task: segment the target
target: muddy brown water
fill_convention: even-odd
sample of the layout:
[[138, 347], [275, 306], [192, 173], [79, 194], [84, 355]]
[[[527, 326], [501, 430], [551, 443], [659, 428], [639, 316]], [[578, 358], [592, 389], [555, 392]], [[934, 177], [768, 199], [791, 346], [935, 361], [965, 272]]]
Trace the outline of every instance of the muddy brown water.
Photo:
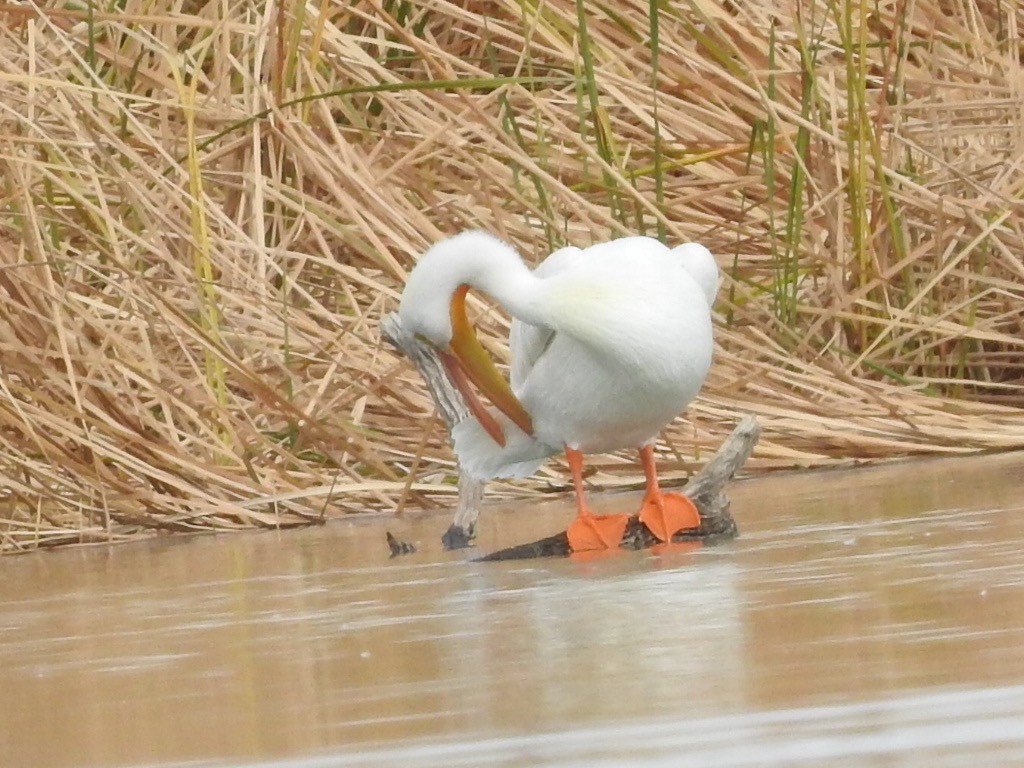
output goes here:
[[[0, 560], [0, 766], [250, 765], [307, 768], [318, 766], [885, 766], [1024, 765], [1024, 454], [917, 462], [860, 470], [782, 475], [735, 483], [730, 490], [742, 537], [724, 546], [622, 554], [585, 562], [562, 560], [480, 564], [439, 550], [445, 517], [340, 522], [316, 530], [212, 536], [46, 553]], [[487, 511], [482, 521], [478, 552], [540, 537], [564, 526], [572, 507], [563, 502]], [[388, 560], [386, 529], [420, 544], [419, 553]], [[636, 497], [601, 498], [604, 508], [630, 508]]]

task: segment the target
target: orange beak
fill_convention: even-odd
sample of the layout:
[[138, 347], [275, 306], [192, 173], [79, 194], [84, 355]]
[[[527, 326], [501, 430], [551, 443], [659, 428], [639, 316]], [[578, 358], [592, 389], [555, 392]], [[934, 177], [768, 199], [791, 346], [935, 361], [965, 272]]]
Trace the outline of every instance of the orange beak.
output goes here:
[[450, 309], [452, 337], [447, 350], [439, 350], [439, 356], [453, 382], [460, 392], [471, 412], [485, 430], [499, 445], [504, 446], [506, 441], [500, 426], [472, 389], [470, 382], [476, 385], [482, 394], [513, 422], [528, 435], [533, 435], [532, 419], [477, 339], [466, 313], [465, 301], [469, 286], [463, 284], [453, 293]]

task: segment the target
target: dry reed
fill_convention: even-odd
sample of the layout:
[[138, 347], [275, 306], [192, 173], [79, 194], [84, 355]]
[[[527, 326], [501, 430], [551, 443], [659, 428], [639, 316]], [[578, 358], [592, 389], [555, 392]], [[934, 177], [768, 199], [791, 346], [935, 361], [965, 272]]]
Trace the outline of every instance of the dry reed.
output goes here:
[[[467, 226], [494, 230], [535, 260], [555, 246], [638, 232], [709, 244], [727, 275], [719, 303], [717, 360], [705, 394], [664, 436], [662, 465], [680, 477], [747, 412], [758, 415], [765, 432], [751, 468], [814, 466], [860, 459], [1024, 447], [1024, 67], [1021, 48], [1024, 5], [977, 0], [717, 2], [488, 2], [152, 3], [124, 0], [109, 12], [88, 4], [0, 3], [0, 551], [19, 551], [71, 542], [117, 540], [155, 531], [300, 525], [342, 513], [450, 504], [454, 492], [452, 459], [426, 394], [406, 363], [379, 340], [378, 319], [394, 306], [405, 270], [430, 242]], [[596, 461], [593, 483], [625, 488], [638, 480], [635, 464], [615, 455]], [[563, 487], [555, 465], [529, 483], [494, 483], [498, 498]], [[491, 351], [501, 358], [506, 319], [478, 304]]]

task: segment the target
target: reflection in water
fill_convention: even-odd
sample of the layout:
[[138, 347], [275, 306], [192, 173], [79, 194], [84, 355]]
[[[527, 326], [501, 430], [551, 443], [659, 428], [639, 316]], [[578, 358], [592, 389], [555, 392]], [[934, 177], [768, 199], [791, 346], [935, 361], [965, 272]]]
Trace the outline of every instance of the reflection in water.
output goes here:
[[[387, 522], [397, 534], [421, 542], [422, 553], [389, 561], [380, 520], [291, 533], [223, 536], [7, 558], [0, 593], [0, 766], [107, 766], [199, 761], [203, 764], [348, 765], [792, 765], [951, 765], [971, 753], [988, 765], [1024, 763], [1024, 590], [1019, 554], [1024, 536], [1024, 456], [1002, 456], [826, 474], [777, 476], [736, 485], [732, 496], [742, 538], [722, 548], [627, 554], [581, 563], [561, 560], [481, 564], [438, 552], [439, 516]], [[527, 510], [488, 512], [479, 548], [487, 550], [551, 532], [572, 515], [566, 506], [541, 505]]]

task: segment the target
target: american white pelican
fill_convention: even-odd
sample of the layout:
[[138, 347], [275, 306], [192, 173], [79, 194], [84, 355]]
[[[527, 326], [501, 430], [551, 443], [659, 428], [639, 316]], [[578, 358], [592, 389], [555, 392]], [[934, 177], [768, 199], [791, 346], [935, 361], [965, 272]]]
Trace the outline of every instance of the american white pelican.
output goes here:
[[[479, 479], [531, 475], [546, 458], [564, 449], [576, 491], [578, 515], [567, 531], [573, 551], [618, 547], [626, 525], [627, 515], [595, 515], [587, 508], [582, 483], [582, 454], [638, 447], [647, 483], [640, 519], [660, 540], [668, 541], [675, 532], [700, 525], [695, 507], [684, 495], [660, 492], [652, 448], [655, 437], [696, 396], [709, 370], [712, 354], [711, 306], [717, 290], [718, 268], [709, 250], [694, 242], [672, 249], [649, 237], [628, 237], [583, 248], [568, 247], [555, 251], [532, 272], [512, 247], [485, 232], [467, 231], [434, 244], [421, 258], [408, 277], [398, 312], [403, 328], [432, 344], [474, 416], [453, 428], [453, 439], [461, 467]], [[502, 377], [477, 339], [466, 315], [465, 298], [470, 288], [487, 295], [513, 316], [510, 336], [511, 387]], [[471, 381], [495, 407], [486, 407], [473, 392]]]

